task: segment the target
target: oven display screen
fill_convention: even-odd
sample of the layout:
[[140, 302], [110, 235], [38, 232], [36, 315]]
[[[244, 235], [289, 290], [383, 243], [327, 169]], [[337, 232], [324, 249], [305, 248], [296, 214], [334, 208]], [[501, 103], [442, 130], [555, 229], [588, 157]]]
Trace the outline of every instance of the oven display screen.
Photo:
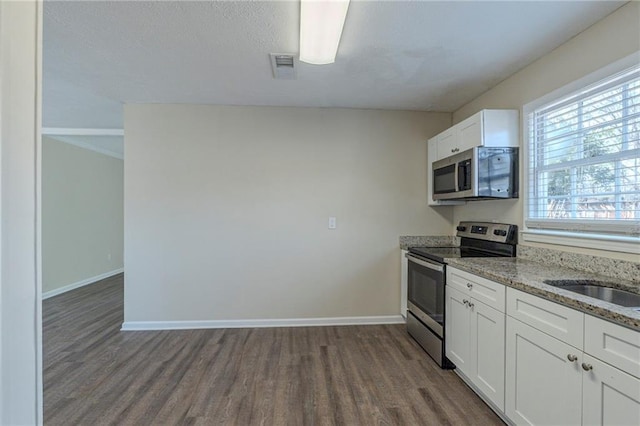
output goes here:
[[483, 235], [487, 233], [488, 227], [484, 226], [472, 226], [471, 231], [469, 232], [477, 234], [483, 234]]

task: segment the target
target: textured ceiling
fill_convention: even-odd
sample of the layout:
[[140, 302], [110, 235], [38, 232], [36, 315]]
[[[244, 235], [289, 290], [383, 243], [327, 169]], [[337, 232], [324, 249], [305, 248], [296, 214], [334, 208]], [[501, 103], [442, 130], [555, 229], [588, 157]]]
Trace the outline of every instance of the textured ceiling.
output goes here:
[[266, 2], [241, 1], [233, 2], [60, 2], [46, 1], [44, 11], [44, 127], [122, 128], [122, 103], [201, 103], [206, 104], [340, 107], [453, 111], [536, 59], [552, 50], [624, 4], [616, 1], [500, 2], [389, 2], [352, 0], [335, 64], [320, 66], [299, 63], [297, 80], [273, 80], [268, 53], [298, 52], [299, 6], [298, 1]]

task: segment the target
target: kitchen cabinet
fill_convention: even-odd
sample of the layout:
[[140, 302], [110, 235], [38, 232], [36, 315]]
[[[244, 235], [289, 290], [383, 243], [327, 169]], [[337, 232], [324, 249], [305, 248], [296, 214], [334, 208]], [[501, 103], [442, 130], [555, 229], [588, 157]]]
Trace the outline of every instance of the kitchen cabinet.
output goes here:
[[584, 327], [584, 313], [533, 295], [510, 288], [507, 291], [506, 303], [508, 315], [525, 323], [547, 334], [573, 346], [582, 349], [583, 345]]
[[589, 371], [583, 371], [583, 397], [582, 424], [587, 425], [640, 425], [640, 380], [585, 353], [583, 360]]
[[582, 381], [580, 362], [581, 355], [579, 350], [534, 328], [511, 317], [507, 317], [506, 332], [506, 390], [505, 415], [516, 424], [545, 425], [576, 425], [581, 424], [582, 398], [580, 390]]
[[497, 110], [485, 109], [471, 116], [436, 136], [437, 160], [451, 156], [475, 147], [483, 146], [490, 147], [519, 147], [519, 129], [518, 120], [519, 114], [517, 110]]
[[542, 425], [556, 424], [569, 425], [640, 425], [640, 332], [584, 313], [563, 305], [515, 289], [449, 266], [447, 270], [445, 333], [446, 356], [456, 365], [458, 374], [499, 413], [515, 424]]
[[432, 163], [475, 147], [483, 146], [490, 147], [517, 147], [519, 143], [519, 129], [518, 118], [519, 114], [517, 110], [483, 110], [468, 118], [428, 140], [427, 144], [428, 148], [427, 187], [428, 206], [465, 204], [464, 201], [433, 200], [433, 170]]
[[470, 347], [470, 326], [470, 312], [468, 306], [468, 297], [460, 292], [448, 286], [446, 288], [446, 305], [445, 328], [445, 349], [447, 358], [454, 363], [457, 369], [465, 374], [471, 370], [469, 357]]
[[619, 326], [619, 325], [585, 314], [584, 351], [607, 363], [616, 367], [635, 377], [640, 379], [640, 332]]
[[[454, 281], [454, 285], [447, 285], [446, 290], [447, 301], [445, 323], [445, 343], [447, 356], [456, 366], [458, 373], [463, 375], [488, 400], [500, 411], [504, 410], [505, 339], [504, 286], [449, 267], [447, 283]], [[484, 298], [482, 289], [479, 294], [476, 290], [489, 287], [502, 288], [502, 301], [493, 304], [502, 307], [501, 311], [484, 303], [474, 296], [480, 294]], [[455, 284], [456, 280], [449, 280], [453, 277], [466, 276], [464, 288]]]
[[408, 260], [406, 257], [408, 250], [401, 249], [400, 258], [401, 271], [400, 280], [401, 285], [400, 286], [400, 313], [406, 320], [407, 314], [408, 288]]
[[433, 161], [437, 161], [448, 156], [454, 154], [449, 152], [449, 147], [455, 144], [455, 140], [457, 139], [457, 130], [458, 130], [455, 126], [448, 129], [438, 135], [434, 140], [434, 152]]
[[640, 333], [569, 308], [508, 287], [507, 292], [506, 345], [506, 390], [505, 415], [516, 424], [585, 424], [640, 424], [640, 344]]

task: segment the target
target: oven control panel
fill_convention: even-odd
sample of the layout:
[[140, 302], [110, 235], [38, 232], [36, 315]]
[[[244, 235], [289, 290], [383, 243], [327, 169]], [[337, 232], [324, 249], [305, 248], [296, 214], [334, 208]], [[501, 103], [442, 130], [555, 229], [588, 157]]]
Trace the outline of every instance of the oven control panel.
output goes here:
[[516, 244], [517, 239], [517, 226], [508, 224], [485, 222], [460, 222], [456, 228], [458, 237], [464, 237], [496, 242]]

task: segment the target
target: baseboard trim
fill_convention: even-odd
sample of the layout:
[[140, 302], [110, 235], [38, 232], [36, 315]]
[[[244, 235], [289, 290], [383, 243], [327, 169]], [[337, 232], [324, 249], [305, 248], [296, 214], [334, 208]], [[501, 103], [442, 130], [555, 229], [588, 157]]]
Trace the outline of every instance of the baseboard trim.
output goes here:
[[42, 299], [44, 300], [66, 292], [85, 286], [93, 284], [99, 281], [110, 277], [120, 273], [124, 272], [124, 268], [119, 268], [121, 269], [114, 270], [92, 277], [58, 288], [44, 293], [42, 295]]
[[400, 315], [392, 315], [388, 316], [373, 316], [314, 318], [278, 319], [222, 320], [194, 321], [129, 321], [122, 324], [121, 331], [175, 330], [198, 329], [239, 328], [293, 327], [324, 326], [359, 325], [404, 324], [406, 320]]

